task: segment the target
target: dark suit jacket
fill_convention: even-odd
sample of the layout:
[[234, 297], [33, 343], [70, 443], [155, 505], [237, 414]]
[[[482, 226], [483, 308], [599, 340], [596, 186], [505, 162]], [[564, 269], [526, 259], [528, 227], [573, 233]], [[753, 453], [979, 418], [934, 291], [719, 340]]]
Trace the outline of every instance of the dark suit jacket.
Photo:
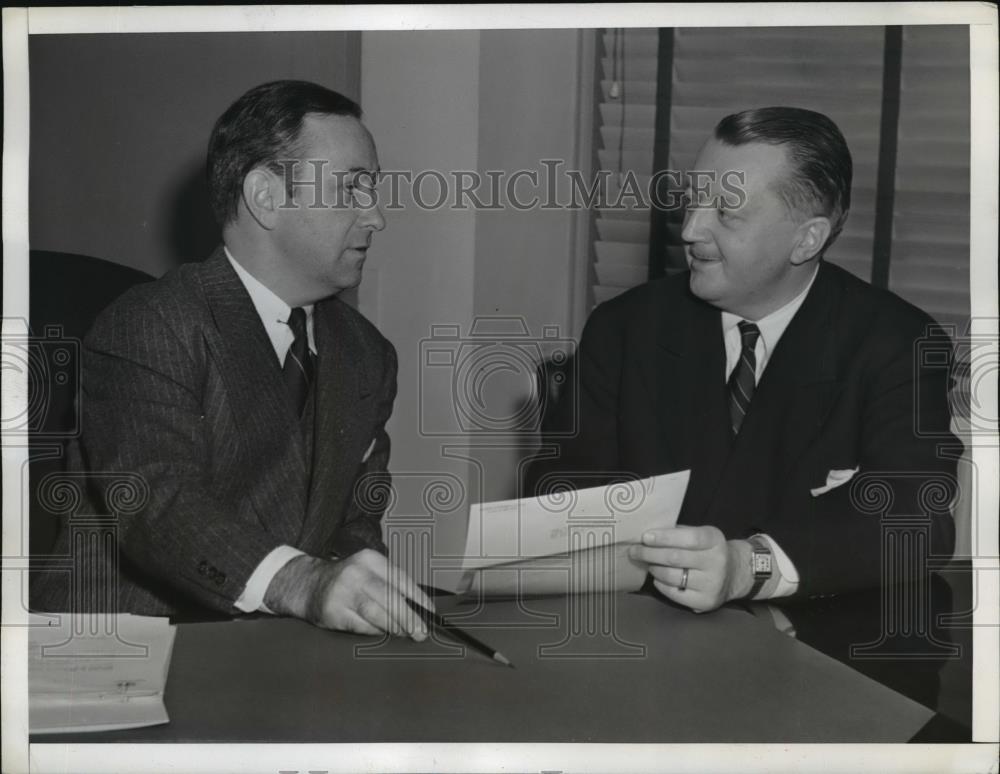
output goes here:
[[[84, 342], [81, 453], [94, 481], [114, 480], [103, 472], [140, 474], [148, 488], [148, 500], [139, 511], [119, 518], [120, 567], [117, 574], [119, 611], [149, 614], [168, 614], [201, 606], [229, 613], [257, 564], [276, 546], [287, 543], [313, 555], [349, 554], [368, 546], [383, 551], [378, 494], [354, 491], [360, 479], [388, 484], [389, 439], [385, 430], [396, 392], [396, 351], [367, 320], [335, 297], [316, 304], [314, 318], [317, 358], [312, 469], [307, 458], [307, 441], [292, 407], [274, 350], [249, 296], [220, 247], [205, 263], [184, 265], [156, 282], [134, 288], [101, 314]], [[51, 572], [33, 584], [33, 603], [41, 609], [67, 609], [68, 574]], [[114, 578], [115, 571], [92, 550], [76, 548], [73, 557]], [[70, 552], [65, 531], [57, 551]], [[97, 513], [107, 513], [110, 506], [100, 498]], [[374, 439], [374, 447], [365, 463], [363, 457]]]
[[[598, 307], [587, 322], [579, 348], [579, 389], [566, 398], [576, 408], [577, 433], [571, 437], [545, 439], [560, 455], [557, 460], [536, 462], [527, 482], [536, 492], [578, 472], [588, 486], [616, 471], [643, 477], [691, 468], [692, 472], [679, 523], [715, 525], [731, 540], [760, 530], [774, 538], [795, 564], [800, 576], [799, 594], [818, 595], [881, 583], [883, 514], [877, 513], [878, 478], [893, 490], [893, 502], [881, 511], [891, 515], [926, 515], [933, 552], [951, 555], [955, 531], [947, 506], [954, 484], [955, 462], [939, 454], [940, 445], [961, 446], [948, 430], [947, 373], [923, 366], [917, 348], [932, 319], [888, 291], [876, 289], [836, 266], [823, 262], [811, 290], [770, 357], [738, 436], [731, 438], [725, 381], [725, 351], [719, 311], [690, 294], [687, 273], [642, 285]], [[829, 472], [861, 466], [856, 480], [815, 497], [810, 490], [824, 486]]]

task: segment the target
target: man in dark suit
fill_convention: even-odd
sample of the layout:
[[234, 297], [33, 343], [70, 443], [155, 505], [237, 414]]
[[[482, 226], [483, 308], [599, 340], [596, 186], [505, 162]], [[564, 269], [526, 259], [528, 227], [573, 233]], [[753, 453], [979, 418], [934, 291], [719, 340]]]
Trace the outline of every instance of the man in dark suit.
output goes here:
[[[207, 168], [212, 205], [223, 231], [223, 245], [203, 263], [184, 265], [158, 281], [132, 289], [102, 314], [85, 340], [80, 451], [88, 471], [123, 471], [143, 477], [149, 500], [119, 525], [117, 572], [113, 552], [88, 551], [76, 557], [116, 584], [117, 608], [123, 612], [164, 615], [201, 607], [229, 614], [260, 611], [297, 616], [324, 627], [367, 633], [404, 633], [422, 639], [427, 632], [405, 604], [405, 596], [429, 606], [430, 602], [404, 573], [388, 564], [380, 529], [390, 444], [385, 429], [396, 393], [396, 350], [364, 317], [336, 297], [359, 283], [371, 236], [386, 225], [373, 195], [378, 166], [374, 143], [354, 102], [317, 84], [281, 80], [251, 89], [218, 119], [209, 144]], [[38, 585], [37, 607], [72, 610], [90, 603], [69, 597], [65, 576], [53, 574]]]
[[764, 108], [728, 116], [719, 123], [694, 163], [682, 236], [687, 244], [688, 272], [642, 285], [598, 307], [587, 322], [579, 348], [578, 427], [573, 438], [546, 440], [560, 452], [554, 463], [537, 462], [529, 483], [539, 492], [580, 471], [591, 484], [595, 473], [646, 476], [691, 469], [690, 482], [676, 528], [651, 532], [631, 555], [648, 564], [655, 587], [673, 601], [701, 612], [733, 599], [826, 595], [882, 583], [883, 520], [865, 499], [893, 490], [881, 516], [926, 514], [932, 553], [951, 555], [955, 532], [948, 508], [956, 464], [938, 454], [938, 444], [950, 438], [947, 377], [921, 363], [918, 344], [933, 321], [919, 309], [822, 259], [844, 225], [850, 205], [852, 161], [842, 134], [827, 116], [794, 108]]

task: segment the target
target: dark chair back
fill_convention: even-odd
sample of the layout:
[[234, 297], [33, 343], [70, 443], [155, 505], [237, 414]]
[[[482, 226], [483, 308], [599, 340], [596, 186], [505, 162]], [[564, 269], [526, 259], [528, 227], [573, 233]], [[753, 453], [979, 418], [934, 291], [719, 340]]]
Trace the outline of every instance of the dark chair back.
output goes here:
[[58, 527], [58, 519], [43, 506], [39, 499], [39, 484], [47, 474], [64, 470], [68, 444], [80, 433], [78, 409], [82, 340], [100, 312], [130, 287], [154, 279], [144, 272], [90, 256], [38, 250], [31, 250], [29, 267], [30, 337], [28, 347], [29, 511], [30, 536], [29, 549], [32, 556], [50, 553]]
[[543, 493], [539, 488], [539, 484], [551, 470], [558, 469], [559, 460], [548, 457], [548, 453], [542, 450], [575, 432], [578, 415], [576, 408], [577, 394], [577, 361], [575, 355], [547, 359], [538, 365], [536, 375], [540, 407], [539, 440], [544, 448], [520, 469], [519, 496], [528, 497]]

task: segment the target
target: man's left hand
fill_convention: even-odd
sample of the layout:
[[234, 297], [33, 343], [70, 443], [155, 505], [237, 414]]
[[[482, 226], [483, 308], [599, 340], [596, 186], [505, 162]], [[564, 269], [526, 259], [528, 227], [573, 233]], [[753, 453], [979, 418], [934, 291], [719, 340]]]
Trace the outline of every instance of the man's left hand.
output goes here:
[[643, 535], [643, 543], [630, 548], [630, 555], [633, 559], [647, 563], [656, 588], [670, 600], [699, 612], [713, 610], [730, 600], [742, 598], [749, 594], [753, 584], [750, 566], [751, 546], [746, 540], [727, 540], [719, 529], [711, 526], [678, 526], [673, 528], [649, 531]]

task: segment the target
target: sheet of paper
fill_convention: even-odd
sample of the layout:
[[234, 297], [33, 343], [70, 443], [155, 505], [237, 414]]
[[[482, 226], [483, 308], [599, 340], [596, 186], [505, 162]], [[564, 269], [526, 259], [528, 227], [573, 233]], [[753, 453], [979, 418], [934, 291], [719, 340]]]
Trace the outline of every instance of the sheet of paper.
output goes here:
[[169, 722], [163, 700], [175, 632], [168, 619], [128, 615], [108, 616], [100, 615], [38, 614], [30, 616], [29, 647], [29, 714], [31, 732], [92, 731], [138, 727]]
[[647, 569], [627, 557], [628, 546], [639, 542], [644, 531], [675, 526], [691, 472], [681, 472], [540, 497], [476, 504], [470, 510], [465, 551], [460, 568], [434, 572], [435, 585], [446, 590], [494, 596], [634, 591], [642, 585]]
[[48, 700], [44, 702], [30, 704], [30, 733], [35, 734], [78, 732], [95, 732], [121, 730], [165, 724], [170, 722], [163, 701], [163, 696], [139, 697], [118, 701], [95, 701], [78, 698], [70, 701], [62, 700]]
[[472, 596], [507, 597], [515, 598], [533, 595], [565, 595], [575, 593], [633, 592], [641, 587], [647, 573], [646, 566], [630, 559], [627, 554], [632, 543], [615, 543], [603, 547], [580, 550], [553, 557], [543, 557], [467, 571], [462, 591]]

